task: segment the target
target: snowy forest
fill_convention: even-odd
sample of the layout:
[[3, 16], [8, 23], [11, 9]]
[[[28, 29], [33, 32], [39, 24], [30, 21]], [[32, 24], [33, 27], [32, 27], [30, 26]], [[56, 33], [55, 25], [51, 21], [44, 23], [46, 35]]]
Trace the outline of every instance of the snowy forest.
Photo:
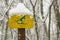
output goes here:
[[[60, 0], [0, 0], [0, 40], [18, 40], [18, 28], [9, 28], [8, 26], [8, 22], [9, 10], [15, 7], [17, 7], [15, 6], [19, 3], [23, 3], [27, 9], [28, 8], [32, 13], [33, 11], [34, 17], [34, 23], [35, 23], [34, 27], [30, 29], [26, 28], [25, 31], [25, 40], [60, 40], [60, 2], [59, 4]], [[24, 39], [24, 38], [23, 37], [23, 39]]]

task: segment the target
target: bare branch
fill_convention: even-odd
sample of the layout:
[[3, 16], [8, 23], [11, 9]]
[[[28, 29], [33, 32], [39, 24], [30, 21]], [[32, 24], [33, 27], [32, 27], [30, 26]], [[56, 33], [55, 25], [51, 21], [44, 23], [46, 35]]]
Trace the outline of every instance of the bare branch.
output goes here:
[[36, 6], [37, 2], [37, 0], [35, 1], [35, 5], [33, 6]]
[[8, 6], [8, 2], [7, 4], [8, 0], [5, 0], [7, 6]]
[[3, 15], [7, 18], [9, 17], [5, 16], [8, 15], [8, 11], [9, 11], [14, 0], [13, 0], [9, 6], [8, 7], [5, 13], [3, 14], [7, 14], [5, 15]]
[[30, 1], [30, 2], [33, 7], [33, 4], [31, 0]]
[[44, 18], [43, 15], [43, 0], [41, 0], [41, 12], [42, 18]]
[[8, 7], [7, 11], [5, 12], [8, 12], [11, 7], [12, 4], [14, 0], [13, 0], [9, 6]]
[[[51, 8], [53, 6], [54, 0], [53, 1], [51, 4], [49, 8]], [[48, 14], [47, 12], [47, 14], [43, 21], [46, 21]]]
[[51, 8], [53, 6], [54, 2], [54, 0], [53, 1], [50, 6]]

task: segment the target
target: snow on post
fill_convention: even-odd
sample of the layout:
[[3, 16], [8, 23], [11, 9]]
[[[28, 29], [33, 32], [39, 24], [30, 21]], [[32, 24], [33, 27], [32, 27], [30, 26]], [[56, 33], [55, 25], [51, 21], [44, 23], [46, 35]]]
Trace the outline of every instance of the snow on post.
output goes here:
[[30, 10], [25, 7], [23, 3], [18, 3], [17, 7], [12, 9], [9, 11], [9, 15], [16, 14], [16, 13], [21, 14], [26, 14], [33, 15], [32, 11], [31, 13]]

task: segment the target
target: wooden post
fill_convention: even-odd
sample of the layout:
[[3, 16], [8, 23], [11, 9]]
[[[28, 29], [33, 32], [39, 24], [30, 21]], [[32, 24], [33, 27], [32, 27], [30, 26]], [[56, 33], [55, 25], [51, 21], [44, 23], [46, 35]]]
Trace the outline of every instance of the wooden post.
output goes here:
[[25, 40], [25, 28], [18, 28], [18, 40]]

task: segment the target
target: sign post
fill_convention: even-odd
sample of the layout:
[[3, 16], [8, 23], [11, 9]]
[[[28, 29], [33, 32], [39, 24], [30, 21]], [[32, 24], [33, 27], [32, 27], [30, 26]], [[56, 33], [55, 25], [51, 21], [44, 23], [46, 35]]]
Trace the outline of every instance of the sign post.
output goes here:
[[25, 40], [25, 28], [18, 28], [18, 40]]
[[19, 3], [16, 8], [14, 8], [9, 11], [9, 15], [8, 26], [11, 28], [18, 28], [18, 40], [25, 40], [25, 28], [29, 28], [29, 29], [33, 27], [34, 26], [34, 22], [33, 13], [28, 10], [24, 5], [23, 3]]

